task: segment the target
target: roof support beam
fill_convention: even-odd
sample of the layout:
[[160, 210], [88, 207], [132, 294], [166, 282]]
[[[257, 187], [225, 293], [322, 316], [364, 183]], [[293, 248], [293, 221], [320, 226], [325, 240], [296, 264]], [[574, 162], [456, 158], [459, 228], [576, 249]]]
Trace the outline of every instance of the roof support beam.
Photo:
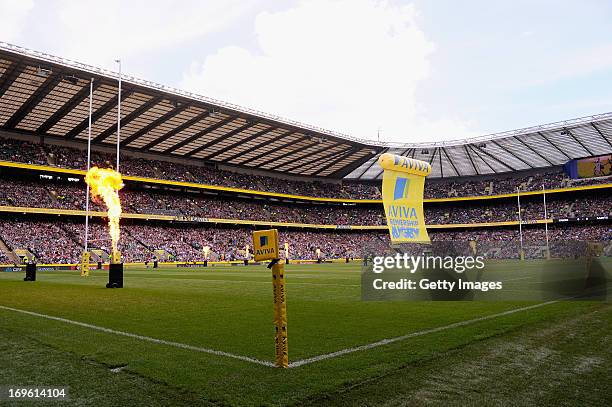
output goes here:
[[[376, 179], [384, 173], [384, 169], [380, 168], [382, 169], [371, 179]], [[409, 148], [405, 150], [400, 154], [398, 155], [405, 156], [411, 149]], [[413, 148], [412, 151], [412, 158], [414, 158], [415, 150], [417, 149]], [[379, 160], [375, 160], [373, 164], [371, 165], [373, 165]]]
[[459, 176], [461, 175], [457, 169], [453, 161], [454, 160], [451, 160], [449, 155], [445, 148], [441, 148], [444, 153], [447, 159], [447, 160], [451, 165], [457, 176]]
[[48, 93], [56, 87], [62, 79], [62, 73], [60, 70], [57, 74], [55, 73], [49, 75], [36, 91], [31, 94], [31, 95], [11, 117], [4, 125], [5, 128], [14, 129], [27, 114], [31, 112], [34, 107], [43, 99], [48, 95]]
[[595, 154], [585, 145], [575, 136], [574, 136], [570, 130], [564, 128], [568, 135], [569, 134], [586, 152], [591, 156], [592, 156]]
[[405, 150], [399, 155], [406, 156], [410, 151], [412, 154], [412, 158], [414, 158], [414, 154], [416, 149], [414, 148], [409, 148]]
[[[468, 157], [471, 163], [473, 168], [476, 175], [480, 175], [479, 171], [478, 171], [474, 161], [470, 153], [470, 150], [468, 149], [468, 145], [464, 144], [463, 146]], [[459, 174], [462, 175], [468, 175], [466, 174]]]
[[[362, 176], [375, 165], [378, 159], [376, 158], [374, 158], [370, 164], [370, 165], [365, 166], [365, 167], [361, 173], [355, 178], [360, 179], [361, 179]], [[375, 176], [374, 178], [376, 178]]]
[[315, 161], [303, 163], [307, 156], [301, 157], [297, 159], [295, 163], [290, 164], [286, 169], [292, 170], [301, 167], [300, 170], [307, 171], [320, 164], [320, 161], [326, 158], [334, 156], [345, 153], [349, 150], [354, 146], [350, 145], [346, 148], [342, 149], [339, 151], [324, 151], [333, 148], [338, 147], [340, 143], [335, 143], [331, 146], [328, 146], [324, 148], [321, 148], [310, 154], [309, 153], [309, 157], [315, 154], [324, 153], [319, 157], [317, 157]]
[[554, 148], [556, 149], [567, 158], [571, 160], [572, 158], [564, 151], [558, 146], [554, 143], [551, 142], [542, 132], [538, 132], [539, 135]]
[[468, 146], [472, 152], [473, 151], [493, 172], [493, 173], [497, 174], [498, 172], [490, 165], [488, 161], [483, 158], [480, 154], [474, 147], [473, 145], [469, 144]]
[[[484, 150], [479, 147], [479, 146], [471, 144], [471, 147], [476, 150], [474, 151], [479, 151], [486, 155], [494, 160], [512, 171], [516, 171], [517, 170], [502, 160], [498, 158]], [[485, 161], [486, 163], [486, 160], [482, 160]]]
[[192, 157], [196, 154], [220, 142], [223, 138], [231, 137], [253, 126], [253, 125], [249, 119], [245, 124], [235, 129], [224, 135], [214, 139], [193, 150], [186, 155]]
[[[357, 179], [361, 179], [362, 176], [376, 164], [377, 160], [377, 158], [373, 159], [371, 164], [367, 166], [364, 169], [356, 178]], [[385, 153], [389, 151], [389, 148], [385, 148], [379, 153], [381, 154]]]
[[432, 165], [437, 151], [438, 151], [438, 149], [440, 148], [436, 147], [433, 152], [431, 157], [430, 158], [429, 162], [430, 166]]
[[[62, 119], [72, 110], [81, 103], [84, 99], [88, 98], [90, 90], [90, 84], [88, 81], [85, 86], [68, 100], [63, 106], [56, 111], [35, 131], [40, 134], [45, 134], [58, 122]], [[101, 85], [101, 81], [94, 81], [93, 91], [95, 92]]]
[[[284, 167], [284, 171], [288, 172], [305, 164], [302, 161], [315, 159], [313, 155], [317, 154], [334, 147], [338, 146], [341, 143], [335, 142], [330, 145], [324, 145], [311, 152], [306, 156], [299, 157], [292, 163]], [[334, 154], [336, 154], [339, 152], [329, 152], [318, 158], [316, 158], [316, 161]], [[268, 169], [274, 169], [281, 166], [285, 165], [287, 163], [280, 163]], [[312, 166], [307, 164], [305, 167], [309, 168]], [[312, 145], [308, 147], [309, 149]]]
[[[271, 144], [287, 136], [293, 135], [293, 131], [289, 131], [276, 136], [266, 143]], [[244, 154], [244, 150], [233, 154], [221, 161], [225, 163], [230, 161], [243, 154]], [[260, 157], [256, 156], [251, 159], [248, 159], [245, 163], [253, 160]], [[258, 148], [253, 149], [257, 151]], [[264, 155], [268, 153], [263, 154]], [[242, 165], [242, 163], [239, 164]]]
[[[292, 140], [284, 143], [279, 146], [275, 147], [271, 150], [264, 151], [242, 162], [237, 163], [237, 165], [244, 165], [251, 162], [255, 161], [269, 154], [275, 150], [281, 150], [293, 144], [297, 144], [305, 140], [310, 138], [311, 136], [306, 135], [301, 137], [296, 140]], [[296, 147], [288, 153], [275, 158], [273, 159], [277, 162], [301, 147]], [[272, 144], [274, 141], [282, 139], [285, 135], [277, 137], [276, 140], [269, 141], [269, 144]], [[315, 145], [315, 142], [310, 143]], [[292, 134], [291, 132], [286, 135]]]
[[185, 103], [173, 109], [168, 112], [147, 125], [133, 134], [127, 138], [121, 141], [121, 146], [125, 146], [142, 136], [146, 134], [160, 125], [171, 119], [185, 110], [190, 106]]
[[516, 136], [513, 137], [531, 151], [547, 162], [549, 165], [553, 166], [554, 164], [544, 156], [518, 137]]
[[[384, 173], [384, 169], [382, 169], [371, 179], [376, 179]], [[374, 164], [378, 162], [378, 159], [376, 159], [372, 164], [370, 167], [374, 165]]]
[[[95, 111], [92, 115], [92, 125], [101, 117], [110, 111], [117, 106], [118, 100], [118, 96], [116, 95]], [[69, 139], [73, 139], [89, 126], [88, 118], [85, 118], [82, 122], [67, 133], [66, 138]], [[134, 92], [131, 90], [122, 90], [121, 100], [123, 101], [128, 97]]]
[[360, 150], [360, 148], [358, 147], [352, 147], [345, 150], [337, 157], [333, 159], [329, 160], [330, 161], [311, 175], [315, 176], [318, 175], [327, 169], [334, 166], [336, 164], [352, 154], [354, 154]]
[[187, 145], [205, 135], [208, 133], [213, 131], [229, 123], [238, 118], [235, 116], [231, 116], [227, 118], [208, 127], [203, 130], [172, 146], [163, 151], [164, 154], [167, 154], [171, 152], [179, 149]]
[[202, 113], [191, 119], [174, 129], [161, 136], [142, 147], [140, 149], [144, 151], [149, 149], [166, 140], [176, 135], [204, 119], [210, 115], [210, 111], [206, 111]]
[[[157, 97], [153, 97], [138, 108], [126, 116], [121, 119], [121, 128], [128, 124], [136, 118], [155, 105], [163, 99], [160, 95]], [[113, 124], [97, 136], [92, 142], [101, 142], [116, 132], [117, 128], [117, 124]]]
[[494, 144], [509, 154], [513, 157], [517, 159], [522, 162], [530, 168], [534, 168], [533, 165], [532, 165], [520, 157], [516, 155], [508, 149], [500, 144], [496, 141], [495, 140], [491, 140], [493, 144]]
[[[237, 141], [228, 145], [221, 149], [202, 158], [203, 160], [207, 160], [214, 156], [219, 156], [228, 151], [240, 145], [251, 141], [268, 133], [275, 131], [279, 129], [278, 127], [274, 126], [275, 127], [270, 127], [255, 133], [243, 139]], [[225, 162], [226, 160], [221, 161]]]
[[596, 123], [591, 123], [591, 125], [598, 133], [608, 144], [612, 149], [612, 143], [603, 133], [595, 124]]
[[[339, 151], [329, 151], [325, 153], [321, 156], [316, 158], [310, 156], [310, 158], [316, 160], [305, 164], [301, 162], [307, 158], [305, 157], [301, 157], [297, 159], [295, 163], [291, 164], [284, 169], [288, 172], [300, 167], [301, 173], [305, 172], [320, 164], [323, 159], [334, 156], [337, 154], [342, 154], [348, 151], [353, 146], [348, 146], [350, 147]], [[317, 154], [323, 152], [331, 147], [325, 147], [327, 148], [320, 149], [311, 154]], [[340, 143], [337, 143], [332, 147], [336, 147]]]
[[[330, 174], [329, 173], [329, 177], [336, 178], [344, 178], [362, 165], [363, 165], [371, 158], [377, 156], [378, 152], [372, 148], [372, 150], [370, 154], [366, 156], [356, 160], [344, 167]], [[368, 148], [368, 146], [364, 146], [363, 148]], [[376, 157], [374, 160], [377, 161]]]
[[4, 73], [0, 79], [0, 99], [8, 89], [14, 82], [20, 74], [23, 64], [16, 61], [14, 61]]

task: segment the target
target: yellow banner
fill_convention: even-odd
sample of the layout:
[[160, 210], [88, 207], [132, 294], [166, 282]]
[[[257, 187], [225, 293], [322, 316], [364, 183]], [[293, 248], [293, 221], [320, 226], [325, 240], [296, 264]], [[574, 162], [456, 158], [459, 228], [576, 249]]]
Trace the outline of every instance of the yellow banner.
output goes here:
[[387, 153], [380, 156], [378, 162], [384, 170], [382, 188], [383, 204], [392, 243], [426, 243], [430, 242], [425, 224], [423, 206], [424, 178], [432, 171], [429, 163], [397, 155]]

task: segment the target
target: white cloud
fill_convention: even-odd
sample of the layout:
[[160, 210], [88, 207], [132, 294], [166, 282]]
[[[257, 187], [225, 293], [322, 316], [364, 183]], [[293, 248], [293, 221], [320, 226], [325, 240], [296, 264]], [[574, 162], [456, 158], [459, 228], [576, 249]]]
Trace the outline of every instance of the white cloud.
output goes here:
[[295, 8], [274, 13], [264, 12], [256, 16], [255, 33], [259, 50], [253, 51], [237, 46], [225, 47], [193, 64], [183, 78], [181, 87], [217, 98], [363, 138], [376, 139], [377, 129], [382, 128], [382, 139], [388, 141], [421, 141], [431, 139], [456, 138], [472, 134], [466, 131], [464, 124], [448, 119], [439, 122], [426, 120], [417, 112], [419, 107], [415, 96], [416, 86], [429, 75], [429, 56], [435, 47], [415, 22], [416, 12], [414, 5], [400, 6], [386, 2], [362, 0], [344, 0], [332, 1], [315, 0], [299, 2]]
[[14, 41], [22, 32], [26, 25], [24, 23], [34, 5], [32, 0], [0, 0], [0, 40], [7, 42]]
[[52, 12], [56, 14], [52, 34], [58, 40], [49, 45], [55, 48], [52, 52], [73, 59], [100, 66], [113, 67], [113, 60], [119, 57], [137, 62], [141, 55], [154, 50], [161, 64], [165, 63], [162, 56], [165, 48], [198, 38], [204, 41], [206, 35], [225, 27], [254, 5], [254, 0], [226, 0], [219, 2], [192, 0], [171, 1], [147, 0], [107, 0], [102, 2], [91, 0], [63, 0], [54, 4]]

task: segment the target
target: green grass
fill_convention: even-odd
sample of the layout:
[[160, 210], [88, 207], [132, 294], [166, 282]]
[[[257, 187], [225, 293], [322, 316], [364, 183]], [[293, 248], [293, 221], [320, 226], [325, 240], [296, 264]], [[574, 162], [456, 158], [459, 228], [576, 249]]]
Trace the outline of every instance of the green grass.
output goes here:
[[[574, 317], [588, 312], [601, 305], [590, 302], [563, 302], [431, 334], [286, 370], [271, 368], [221, 356], [181, 349], [0, 309], [0, 341], [3, 345], [0, 374], [0, 384], [7, 383], [8, 378], [19, 378], [19, 384], [71, 384], [73, 398], [83, 404], [92, 398], [99, 401], [93, 405], [114, 404], [104, 390], [108, 387], [127, 394], [117, 398], [131, 405], [211, 404], [285, 405], [318, 400], [415, 363], [519, 329], [556, 318]], [[23, 283], [23, 273], [0, 273], [0, 305], [59, 317], [125, 332], [272, 361], [273, 357], [272, 290], [270, 272], [262, 266], [247, 267], [218, 267], [193, 271], [128, 269], [125, 276], [125, 289], [106, 290], [107, 272], [94, 272], [86, 279], [73, 272], [39, 272], [37, 283]], [[406, 334], [492, 314], [531, 304], [522, 302], [365, 302], [360, 299], [359, 265], [334, 264], [330, 265], [291, 265], [287, 267], [289, 358], [294, 361]], [[45, 376], [33, 375], [40, 361], [58, 360], [59, 372]], [[110, 367], [125, 366], [121, 373], [110, 373]], [[518, 273], [515, 263], [509, 263], [508, 272]], [[152, 396], [139, 399], [138, 392], [148, 392]], [[79, 372], [83, 372], [84, 380], [78, 382]]]
[[334, 393], [313, 398], [304, 404], [334, 406], [363, 405], [397, 405], [492, 406], [501, 405], [524, 406], [608, 406], [612, 405], [612, 394], [609, 390], [612, 358], [612, 304], [601, 304], [586, 312], [571, 316], [559, 316], [482, 341], [476, 342], [421, 362], [410, 364], [379, 377], [340, 389]]

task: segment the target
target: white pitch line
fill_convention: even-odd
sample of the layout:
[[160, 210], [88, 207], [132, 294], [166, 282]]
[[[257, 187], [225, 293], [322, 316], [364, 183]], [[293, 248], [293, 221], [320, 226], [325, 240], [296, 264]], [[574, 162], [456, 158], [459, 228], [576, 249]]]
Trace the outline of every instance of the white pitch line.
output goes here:
[[128, 337], [140, 340], [178, 348], [188, 350], [236, 359], [264, 366], [269, 367], [275, 367], [274, 363], [246, 356], [238, 355], [226, 352], [184, 344], [135, 334], [111, 329], [81, 322], [53, 316], [14, 308], [4, 306], [0, 305], [1, 309], [57, 321], [79, 326], [99, 331], [116, 335]]
[[351, 348], [347, 348], [341, 350], [304, 359], [289, 363], [288, 367], [293, 368], [337, 357], [351, 353], [367, 350], [389, 344], [420, 336], [460, 327], [495, 318], [552, 304], [560, 301], [554, 300], [534, 305], [515, 309], [499, 313], [473, 319], [450, 324], [440, 327], [419, 331], [397, 337], [386, 339], [371, 343]]
[[[304, 359], [289, 363], [288, 367], [293, 368], [361, 351], [367, 350], [389, 344], [420, 336], [456, 328], [499, 317], [537, 308], [559, 302], [559, 300], [555, 300], [524, 307], [510, 310], [469, 320], [462, 321], [439, 327], [415, 332], [397, 337], [385, 339], [372, 343], [345, 349]], [[260, 360], [246, 356], [232, 354], [227, 352], [193, 346], [176, 342], [168, 341], [111, 329], [58, 317], [38, 313], [4, 306], [0, 305], [0, 309], [16, 312], [71, 324], [117, 335], [124, 336], [159, 344], [232, 358], [269, 367], [275, 367], [274, 363]]]

